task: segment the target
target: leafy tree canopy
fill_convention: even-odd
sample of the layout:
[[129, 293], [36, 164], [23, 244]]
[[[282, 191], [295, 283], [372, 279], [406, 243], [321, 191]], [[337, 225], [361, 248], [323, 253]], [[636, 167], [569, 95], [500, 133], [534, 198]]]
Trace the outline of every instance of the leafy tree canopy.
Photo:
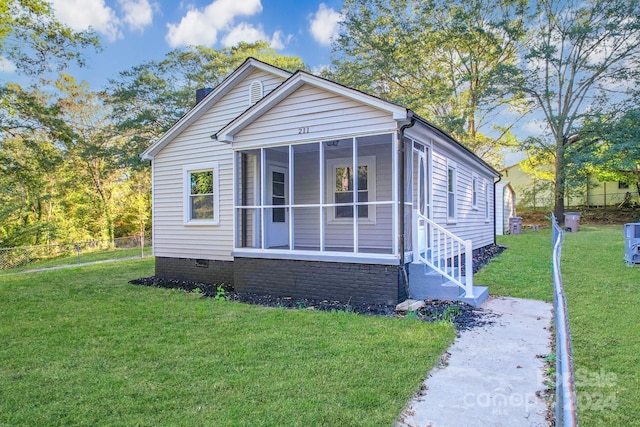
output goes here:
[[84, 57], [81, 51], [88, 47], [99, 48], [99, 41], [95, 34], [90, 31], [77, 32], [56, 20], [50, 3], [43, 0], [1, 0], [0, 5], [0, 56], [12, 61], [18, 71], [28, 75], [38, 75], [50, 71], [61, 71], [71, 62], [75, 62], [80, 65], [84, 65]]
[[581, 131], [583, 136], [582, 143], [577, 150], [573, 151], [574, 146], [569, 146], [567, 167], [570, 176], [586, 170], [603, 181], [619, 181], [636, 187], [640, 197], [640, 108], [634, 108], [613, 116], [597, 116], [587, 121]]
[[[335, 45], [333, 70], [326, 75], [331, 78], [406, 106], [443, 128], [482, 157], [497, 164], [499, 155], [496, 147], [514, 145], [516, 141], [510, 131], [513, 123], [525, 110], [524, 98], [514, 95], [511, 84], [519, 74], [517, 66], [518, 57], [517, 44], [525, 33], [523, 22], [525, 10], [523, 2], [516, 0], [427, 1], [395, 0], [346, 0], [344, 8], [344, 20], [341, 34]], [[496, 120], [505, 113], [515, 119], [510, 121]]]

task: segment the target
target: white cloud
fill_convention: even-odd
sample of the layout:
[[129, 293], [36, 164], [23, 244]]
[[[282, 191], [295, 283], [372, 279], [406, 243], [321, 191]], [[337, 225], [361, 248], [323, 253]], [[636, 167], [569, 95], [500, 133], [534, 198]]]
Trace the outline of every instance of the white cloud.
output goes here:
[[152, 25], [155, 4], [151, 4], [148, 0], [117, 0], [123, 16], [119, 17], [114, 9], [106, 5], [105, 0], [51, 0], [57, 18], [62, 22], [78, 32], [92, 28], [110, 41], [123, 37], [122, 29], [125, 25], [128, 29], [141, 31], [147, 26]]
[[[262, 12], [262, 6], [260, 0], [216, 0], [203, 8], [199, 9], [191, 8], [181, 20], [179, 24], [167, 24], [168, 32], [165, 38], [171, 47], [176, 47], [190, 45], [213, 45], [217, 40], [219, 32], [229, 27], [237, 16], [250, 16]], [[244, 31], [252, 33], [248, 25]], [[238, 29], [236, 33], [241, 33], [244, 29]]]
[[16, 67], [14, 63], [7, 59], [2, 57], [0, 57], [0, 72], [9, 73], [13, 73], [16, 69]]
[[330, 45], [332, 39], [338, 38], [339, 30], [339, 23], [342, 19], [342, 15], [331, 8], [329, 8], [323, 3], [321, 3], [316, 13], [309, 18], [310, 22], [310, 32], [315, 40], [322, 45], [326, 46]]
[[544, 135], [547, 130], [548, 126], [546, 121], [534, 118], [523, 124], [521, 128], [523, 132], [524, 132], [528, 135], [533, 136], [540, 136]]
[[310, 70], [312, 74], [319, 75], [326, 71], [330, 71], [331, 69], [331, 65], [329, 64], [324, 64], [314, 67]]
[[123, 36], [120, 30], [120, 21], [113, 9], [107, 6], [103, 0], [52, 0], [52, 4], [54, 8], [56, 17], [61, 21], [77, 31], [85, 30], [91, 27], [97, 32], [105, 36], [108, 40], [112, 41]]
[[153, 7], [148, 0], [119, 0], [118, 2], [124, 14], [123, 21], [127, 24], [130, 29], [142, 31], [147, 26], [151, 25], [153, 21]]
[[284, 49], [290, 42], [294, 36], [291, 34], [284, 36], [284, 33], [281, 31], [276, 31], [273, 35], [270, 42], [271, 47], [277, 50]]
[[261, 26], [255, 27], [246, 23], [241, 23], [234, 27], [225, 35], [221, 41], [222, 45], [226, 47], [234, 46], [241, 42], [252, 43], [258, 41], [267, 41], [273, 49], [283, 49], [289, 42], [293, 36], [289, 35], [285, 37], [281, 31], [277, 31], [270, 37], [266, 34]]
[[247, 23], [241, 23], [230, 30], [227, 35], [221, 41], [223, 46], [227, 47], [234, 46], [240, 42], [246, 42], [251, 43], [260, 40], [267, 40], [268, 37], [261, 27], [257, 28]]

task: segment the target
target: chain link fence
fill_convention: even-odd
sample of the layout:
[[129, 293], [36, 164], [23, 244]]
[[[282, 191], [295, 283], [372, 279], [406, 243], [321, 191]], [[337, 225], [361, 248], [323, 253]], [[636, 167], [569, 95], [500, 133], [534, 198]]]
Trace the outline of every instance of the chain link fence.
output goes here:
[[555, 404], [555, 427], [578, 427], [578, 414], [572, 348], [571, 332], [569, 324], [567, 304], [564, 292], [560, 264], [562, 245], [564, 238], [564, 232], [558, 225], [555, 217], [552, 213], [552, 236], [553, 252], [552, 261], [554, 292], [554, 324], [556, 336], [556, 372], [555, 385], [556, 389]]
[[109, 259], [114, 259], [127, 257], [152, 255], [152, 236], [133, 236], [117, 238], [113, 240], [106, 239], [100, 240], [99, 239], [46, 245], [27, 246], [8, 248], [0, 248], [0, 270], [7, 270], [26, 266], [45, 267], [49, 265], [48, 261], [60, 260], [62, 264], [86, 262]]

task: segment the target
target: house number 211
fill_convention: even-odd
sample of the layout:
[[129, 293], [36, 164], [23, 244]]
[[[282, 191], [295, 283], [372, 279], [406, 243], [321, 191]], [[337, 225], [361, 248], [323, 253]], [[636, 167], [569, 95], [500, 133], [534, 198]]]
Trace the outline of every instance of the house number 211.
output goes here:
[[298, 129], [298, 134], [308, 134], [310, 132], [310, 128], [308, 127], [301, 127], [299, 128]]

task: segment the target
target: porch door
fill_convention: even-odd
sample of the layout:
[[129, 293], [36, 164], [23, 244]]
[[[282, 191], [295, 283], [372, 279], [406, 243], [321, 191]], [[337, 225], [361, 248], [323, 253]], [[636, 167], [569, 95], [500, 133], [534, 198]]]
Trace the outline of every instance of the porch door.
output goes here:
[[[279, 208], [275, 207], [271, 209], [266, 209], [265, 216], [266, 248], [282, 247], [284, 249], [289, 249], [289, 209], [285, 207]], [[267, 165], [267, 205], [280, 206], [288, 205], [288, 169], [284, 166], [273, 164]]]
[[430, 244], [428, 225], [423, 217], [430, 218], [429, 199], [429, 184], [428, 161], [428, 148], [421, 144], [414, 142], [413, 153], [413, 199], [414, 241], [414, 250], [421, 256], [425, 257]]

